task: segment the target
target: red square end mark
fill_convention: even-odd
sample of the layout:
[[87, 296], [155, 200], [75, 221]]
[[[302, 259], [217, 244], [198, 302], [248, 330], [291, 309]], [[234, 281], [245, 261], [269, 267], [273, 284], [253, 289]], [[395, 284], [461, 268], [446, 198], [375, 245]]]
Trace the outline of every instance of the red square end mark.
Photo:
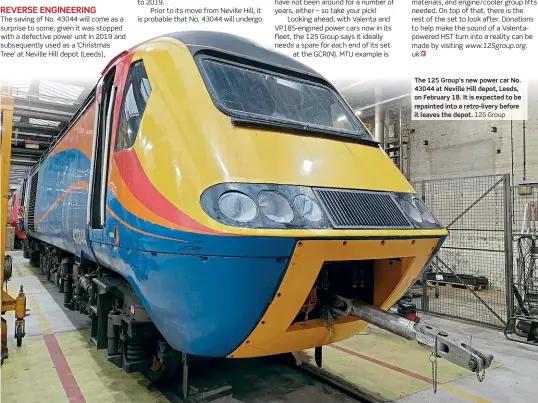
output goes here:
[[421, 50], [421, 57], [425, 57], [427, 53], [424, 49], [422, 52]]

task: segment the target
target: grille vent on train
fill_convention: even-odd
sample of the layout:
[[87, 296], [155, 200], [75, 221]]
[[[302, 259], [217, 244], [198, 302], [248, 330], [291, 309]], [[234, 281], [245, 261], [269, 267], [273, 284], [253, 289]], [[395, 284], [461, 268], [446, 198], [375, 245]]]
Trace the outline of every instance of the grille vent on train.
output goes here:
[[321, 189], [319, 188], [314, 190], [318, 198], [325, 208], [334, 227], [341, 229], [372, 228], [414, 228], [407, 219], [396, 203], [397, 203], [390, 194], [364, 191], [333, 189]]
[[38, 173], [35, 173], [31, 178], [30, 191], [30, 195], [28, 211], [28, 227], [29, 231], [34, 232], [35, 230], [35, 210], [36, 198], [38, 182]]

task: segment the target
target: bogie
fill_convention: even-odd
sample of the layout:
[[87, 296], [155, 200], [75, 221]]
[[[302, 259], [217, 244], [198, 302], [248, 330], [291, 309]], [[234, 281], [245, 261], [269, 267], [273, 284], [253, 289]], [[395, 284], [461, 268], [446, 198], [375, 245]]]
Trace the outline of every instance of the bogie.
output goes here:
[[74, 256], [30, 238], [28, 242], [28, 255], [32, 264], [37, 264], [46, 278], [57, 286], [63, 294], [64, 306], [69, 309], [91, 317], [91, 340], [97, 349], [106, 349], [107, 359], [127, 372], [144, 372], [153, 383], [164, 383], [173, 376], [181, 360], [181, 354], [173, 349], [165, 342], [127, 281], [114, 272], [88, 261], [75, 261]]

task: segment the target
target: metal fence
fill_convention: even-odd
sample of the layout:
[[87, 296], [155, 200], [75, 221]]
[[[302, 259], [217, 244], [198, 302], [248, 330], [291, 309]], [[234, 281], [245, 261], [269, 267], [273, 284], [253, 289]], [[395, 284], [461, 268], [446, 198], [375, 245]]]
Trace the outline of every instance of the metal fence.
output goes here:
[[513, 258], [512, 229], [512, 196], [509, 174], [488, 176], [421, 181], [413, 183], [414, 187], [437, 217], [449, 230], [450, 234], [437, 256], [419, 281], [421, 287], [415, 286], [410, 292], [414, 294], [416, 306], [423, 311], [434, 313], [498, 327], [504, 327], [507, 317], [511, 316], [512, 308], [512, 262]]
[[538, 315], [538, 185], [533, 186], [519, 186], [513, 187], [512, 197], [513, 215], [513, 219], [514, 277], [514, 290], [515, 296], [514, 301], [516, 314], [531, 315]]

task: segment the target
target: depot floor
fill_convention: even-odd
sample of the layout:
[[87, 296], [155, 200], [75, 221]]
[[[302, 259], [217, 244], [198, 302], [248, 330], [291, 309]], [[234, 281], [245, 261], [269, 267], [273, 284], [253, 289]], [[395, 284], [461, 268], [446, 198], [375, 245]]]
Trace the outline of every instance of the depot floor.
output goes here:
[[[479, 383], [474, 375], [451, 364], [441, 360], [438, 368], [438, 391], [434, 395], [431, 382], [432, 370], [428, 352], [416, 345], [379, 329], [374, 328], [343, 342], [324, 348], [324, 370], [331, 376], [351, 385], [379, 401], [416, 402], [535, 402], [538, 389], [536, 378], [538, 348], [507, 341], [501, 332], [459, 322], [424, 316], [423, 319], [465, 340], [472, 338], [473, 346], [493, 354], [496, 358], [493, 368], [487, 371], [485, 382]], [[2, 403], [15, 402], [156, 402], [181, 401], [174, 394], [154, 387], [141, 374], [126, 374], [107, 361], [103, 350], [97, 351], [88, 342], [89, 318], [66, 309], [62, 305], [63, 295], [58, 293], [56, 286], [47, 282], [38, 269], [32, 268], [19, 252], [14, 252], [14, 273], [8, 288], [13, 296], [22, 284], [27, 296], [31, 316], [27, 318], [26, 335], [21, 348], [17, 348], [11, 335], [14, 318], [7, 314], [10, 353], [1, 370], [1, 399]], [[233, 361], [234, 368], [219, 375], [220, 381], [230, 386], [228, 396], [218, 399], [223, 402], [351, 402], [350, 398], [298, 371], [267, 365], [253, 368], [252, 363]], [[311, 366], [313, 352], [308, 350], [301, 356]]]

